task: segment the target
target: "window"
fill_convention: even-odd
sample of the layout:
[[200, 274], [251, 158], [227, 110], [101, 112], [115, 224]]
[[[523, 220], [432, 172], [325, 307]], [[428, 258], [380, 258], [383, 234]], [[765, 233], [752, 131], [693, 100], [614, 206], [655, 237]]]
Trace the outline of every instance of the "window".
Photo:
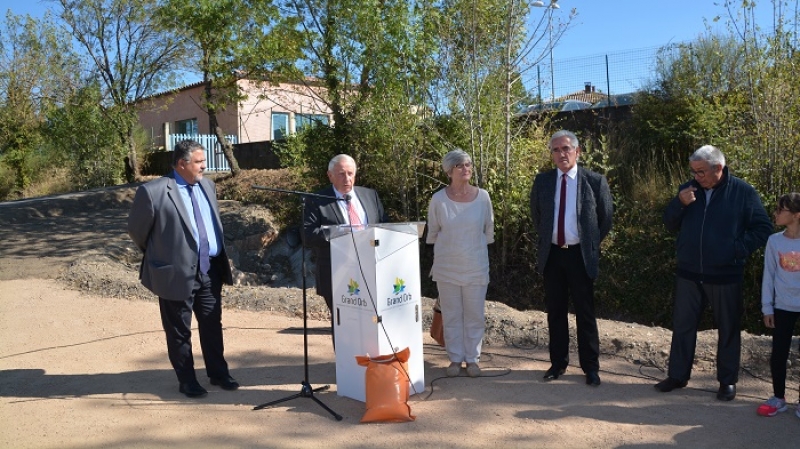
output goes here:
[[271, 117], [272, 121], [272, 140], [281, 140], [286, 139], [289, 133], [289, 113], [279, 113], [273, 112]]
[[324, 115], [296, 114], [296, 132], [300, 132], [306, 128], [310, 128], [316, 126], [328, 126], [328, 116]]
[[197, 120], [196, 117], [192, 119], [184, 120], [175, 122], [175, 134], [199, 135]]

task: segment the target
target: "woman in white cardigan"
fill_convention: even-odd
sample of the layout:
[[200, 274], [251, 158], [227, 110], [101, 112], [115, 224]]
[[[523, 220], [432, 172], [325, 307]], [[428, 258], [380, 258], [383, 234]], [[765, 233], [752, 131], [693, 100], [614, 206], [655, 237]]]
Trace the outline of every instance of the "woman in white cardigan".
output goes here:
[[428, 210], [428, 224], [427, 244], [434, 244], [434, 261], [430, 276], [437, 284], [443, 320], [445, 346], [451, 362], [446, 372], [447, 376], [454, 377], [459, 375], [462, 363], [466, 363], [467, 374], [471, 377], [478, 377], [481, 372], [478, 365], [485, 328], [485, 300], [489, 278], [488, 244], [494, 243], [493, 209], [488, 192], [471, 184], [473, 169], [472, 160], [466, 152], [457, 149], [447, 153], [442, 160], [442, 168], [450, 179], [450, 184], [433, 195]]

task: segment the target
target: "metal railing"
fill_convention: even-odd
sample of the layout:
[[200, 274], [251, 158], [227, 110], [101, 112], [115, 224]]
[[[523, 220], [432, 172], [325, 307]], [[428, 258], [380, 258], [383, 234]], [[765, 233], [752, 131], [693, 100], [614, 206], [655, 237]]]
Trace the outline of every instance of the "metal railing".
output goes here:
[[[216, 136], [208, 134], [202, 135], [178, 134], [170, 134], [167, 140], [167, 150], [172, 151], [175, 144], [183, 140], [191, 139], [200, 143], [206, 150], [206, 171], [229, 171], [230, 169], [228, 162], [223, 153], [222, 147], [218, 142]], [[225, 138], [233, 144], [237, 144], [237, 137], [234, 135], [229, 135]]]

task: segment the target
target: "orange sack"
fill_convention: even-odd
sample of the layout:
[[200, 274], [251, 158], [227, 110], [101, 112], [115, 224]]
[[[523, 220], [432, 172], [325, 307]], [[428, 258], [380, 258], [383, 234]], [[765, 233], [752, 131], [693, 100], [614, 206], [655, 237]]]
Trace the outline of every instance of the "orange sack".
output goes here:
[[365, 379], [366, 389], [366, 411], [360, 422], [364, 423], [379, 422], [407, 422], [415, 420], [415, 416], [411, 414], [411, 410], [407, 403], [409, 396], [409, 381], [407, 361], [410, 355], [410, 349], [406, 348], [395, 354], [375, 357], [365, 356], [356, 356], [357, 365], [366, 367]]
[[440, 346], [445, 347], [445, 342], [444, 338], [443, 325], [442, 313], [439, 304], [438, 299], [436, 303], [433, 307], [432, 322], [430, 328], [430, 335]]

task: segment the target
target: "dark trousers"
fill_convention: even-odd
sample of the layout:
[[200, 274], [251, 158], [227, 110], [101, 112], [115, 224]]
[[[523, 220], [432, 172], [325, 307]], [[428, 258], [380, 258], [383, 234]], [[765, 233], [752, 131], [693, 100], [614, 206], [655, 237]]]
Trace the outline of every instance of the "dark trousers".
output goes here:
[[548, 316], [550, 361], [554, 367], [566, 369], [569, 362], [569, 334], [568, 319], [569, 299], [571, 296], [576, 317], [578, 348], [580, 366], [584, 372], [599, 371], [599, 339], [594, 307], [593, 280], [587, 275], [579, 245], [563, 249], [553, 245], [548, 256], [548, 260], [543, 273], [544, 279], [545, 299]]
[[800, 312], [791, 312], [778, 309], [774, 309], [774, 320], [775, 328], [773, 329], [772, 350], [770, 361], [774, 397], [785, 398], [787, 362], [791, 346], [793, 329], [797, 320], [800, 316]]
[[717, 366], [717, 379], [722, 384], [734, 384], [738, 381], [741, 353], [741, 337], [740, 332], [743, 310], [742, 283], [726, 284], [710, 284], [693, 281], [678, 277], [676, 281], [673, 322], [673, 332], [669, 362], [668, 376], [685, 382], [690, 379], [695, 353], [698, 327], [704, 310], [709, 304], [712, 309], [715, 323], [718, 329]]
[[316, 256], [315, 281], [315, 286], [317, 294], [323, 297], [330, 313], [332, 342], [335, 350], [335, 334], [334, 330], [335, 312], [333, 305], [333, 300], [331, 266], [331, 262], [330, 258], [322, 257], [318, 254]]
[[170, 300], [159, 298], [162, 325], [165, 331], [169, 358], [180, 383], [184, 383], [196, 380], [192, 351], [191, 334], [192, 312], [198, 321], [199, 337], [207, 375], [211, 377], [224, 377], [229, 375], [228, 365], [224, 357], [223, 337], [221, 319], [221, 299], [222, 279], [213, 262], [209, 274], [205, 275], [198, 272], [192, 296], [183, 301]]

